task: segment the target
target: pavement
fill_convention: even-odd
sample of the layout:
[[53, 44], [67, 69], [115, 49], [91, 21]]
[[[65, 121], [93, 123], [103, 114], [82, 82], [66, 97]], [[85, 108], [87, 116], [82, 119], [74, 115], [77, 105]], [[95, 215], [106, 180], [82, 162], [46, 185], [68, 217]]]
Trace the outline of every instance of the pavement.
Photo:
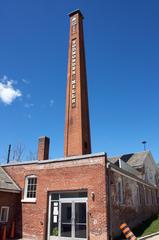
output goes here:
[[149, 235], [148, 235], [144, 237], [139, 238], [139, 240], [159, 240], [159, 232], [157, 232], [157, 233]]
[[154, 236], [149, 238], [149, 239], [154, 240], [159, 240], [159, 234], [158, 236]]
[[155, 236], [153, 236], [151, 237], [145, 238], [145, 240], [159, 240], [159, 235]]

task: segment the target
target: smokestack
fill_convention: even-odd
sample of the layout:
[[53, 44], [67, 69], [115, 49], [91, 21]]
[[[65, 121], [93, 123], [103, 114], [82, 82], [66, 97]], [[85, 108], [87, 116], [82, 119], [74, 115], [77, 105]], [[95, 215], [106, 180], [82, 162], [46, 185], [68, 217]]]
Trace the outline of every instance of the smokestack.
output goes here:
[[39, 138], [38, 145], [38, 160], [48, 160], [49, 158], [49, 151], [50, 139], [48, 137], [44, 136], [43, 136]]

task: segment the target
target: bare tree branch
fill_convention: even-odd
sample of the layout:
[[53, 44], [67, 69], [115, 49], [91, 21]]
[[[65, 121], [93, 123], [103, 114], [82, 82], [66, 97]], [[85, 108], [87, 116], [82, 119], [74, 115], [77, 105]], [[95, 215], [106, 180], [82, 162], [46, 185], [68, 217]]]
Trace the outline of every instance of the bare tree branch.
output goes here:
[[11, 153], [11, 158], [9, 159], [12, 159], [14, 161], [21, 161], [23, 157], [24, 153], [25, 147], [23, 144], [19, 143], [20, 144], [17, 144], [12, 148]]

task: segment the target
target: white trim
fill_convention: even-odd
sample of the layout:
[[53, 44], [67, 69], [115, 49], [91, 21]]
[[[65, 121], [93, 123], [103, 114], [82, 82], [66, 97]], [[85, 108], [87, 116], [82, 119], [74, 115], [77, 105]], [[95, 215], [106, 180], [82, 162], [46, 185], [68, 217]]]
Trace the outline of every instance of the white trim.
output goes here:
[[[9, 207], [7, 206], [1, 206], [0, 217], [0, 221], [1, 223], [5, 223], [8, 222], [9, 211]], [[2, 219], [2, 213], [3, 209], [6, 209], [7, 210], [6, 217], [5, 221], [2, 221], [1, 217]]]
[[[81, 197], [63, 198], [59, 198], [59, 200], [51, 200], [51, 195], [55, 192], [51, 192], [49, 193], [48, 214], [48, 225], [47, 240], [81, 240], [87, 240], [88, 238], [88, 197]], [[73, 214], [72, 217], [75, 213], [75, 204], [78, 203], [85, 203], [86, 205], [86, 238], [75, 238], [74, 233], [75, 235], [75, 229], [72, 228], [72, 232], [71, 237], [62, 237], [60, 236], [61, 228], [61, 219], [60, 221], [61, 215], [61, 203], [69, 203], [73, 204], [71, 206], [73, 212], [71, 213]], [[59, 235], [57, 236], [50, 236], [50, 225], [51, 217], [50, 219], [51, 209], [51, 202], [58, 201], [59, 203], [59, 224], [58, 222]], [[59, 194], [63, 192], [58, 192]]]
[[47, 231], [48, 229], [47, 236], [47, 240], [51, 239], [50, 238], [50, 223], [51, 219], [50, 221], [51, 207], [51, 193], [49, 194], [49, 198], [48, 211], [48, 227]]
[[20, 201], [23, 203], [36, 203], [36, 198], [25, 198]]
[[[24, 198], [20, 201], [22, 202], [26, 202], [35, 203], [36, 201], [36, 197], [34, 198], [28, 198], [27, 195], [28, 183], [28, 179], [35, 178], [37, 179], [37, 176], [33, 174], [31, 175], [27, 175], [25, 178], [24, 194]], [[36, 185], [36, 195], [37, 193], [37, 183]]]

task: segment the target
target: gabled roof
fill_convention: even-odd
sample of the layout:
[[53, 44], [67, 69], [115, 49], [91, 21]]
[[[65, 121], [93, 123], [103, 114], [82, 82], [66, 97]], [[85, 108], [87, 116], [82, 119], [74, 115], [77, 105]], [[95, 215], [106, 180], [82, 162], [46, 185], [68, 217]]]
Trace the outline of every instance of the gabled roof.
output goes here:
[[0, 168], [0, 193], [1, 191], [10, 192], [20, 192], [20, 189], [16, 184], [11, 178], [5, 171], [1, 166]]
[[145, 159], [148, 156], [149, 152], [150, 151], [145, 151], [143, 152], [133, 153], [121, 155], [122, 156], [112, 157], [108, 157], [108, 161], [112, 162], [113, 164], [117, 164], [118, 160], [120, 159], [128, 164], [133, 167], [142, 167]]

